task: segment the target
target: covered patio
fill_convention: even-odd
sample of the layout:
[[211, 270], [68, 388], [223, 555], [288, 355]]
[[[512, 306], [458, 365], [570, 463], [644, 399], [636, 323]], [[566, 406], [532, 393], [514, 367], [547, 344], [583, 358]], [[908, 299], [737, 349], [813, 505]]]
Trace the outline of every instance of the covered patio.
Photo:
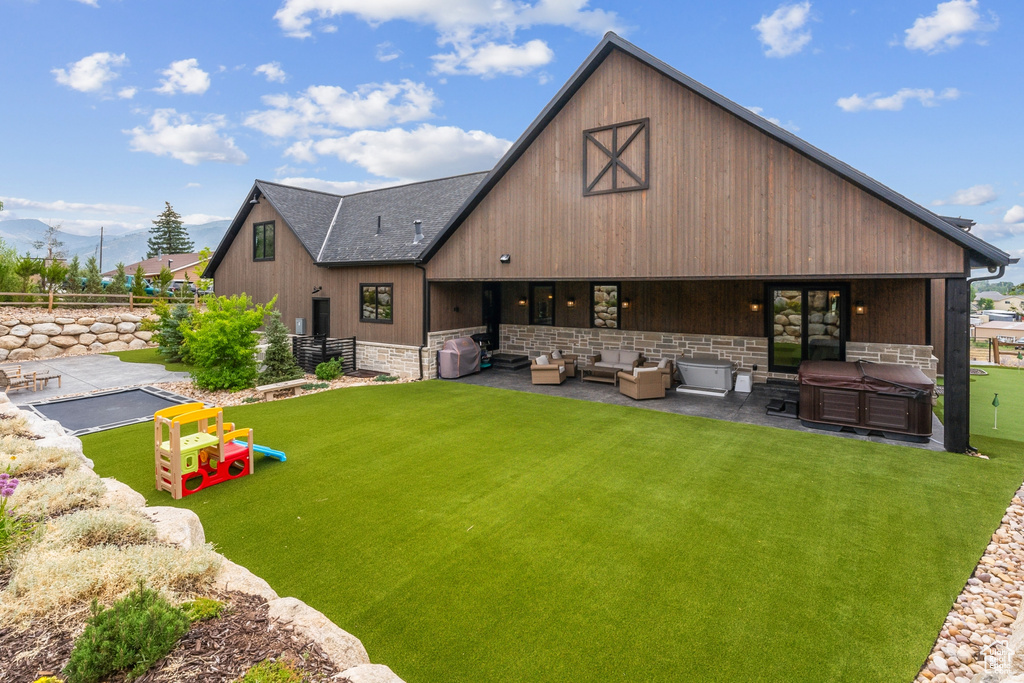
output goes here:
[[933, 415], [933, 431], [930, 442], [920, 443], [891, 439], [876, 435], [860, 435], [850, 431], [835, 432], [804, 427], [797, 418], [766, 414], [769, 402], [794, 389], [791, 385], [771, 383], [755, 383], [750, 394], [731, 391], [723, 398], [675, 392], [674, 388], [667, 391], [664, 399], [635, 400], [620, 393], [617, 387], [606, 383], [582, 381], [578, 375], [558, 385], [533, 385], [530, 369], [512, 370], [491, 368], [478, 373], [447, 381], [543, 394], [581, 400], [629, 406], [678, 414], [799, 431], [879, 443], [910, 446], [935, 451], [943, 451], [943, 424]]

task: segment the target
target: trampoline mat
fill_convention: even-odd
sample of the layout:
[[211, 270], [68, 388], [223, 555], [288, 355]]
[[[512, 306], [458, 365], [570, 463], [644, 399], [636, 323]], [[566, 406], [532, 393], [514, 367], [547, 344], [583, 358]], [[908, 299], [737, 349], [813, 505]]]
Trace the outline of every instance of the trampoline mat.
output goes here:
[[47, 419], [58, 421], [71, 435], [76, 436], [150, 420], [156, 411], [172, 406], [190, 402], [195, 400], [152, 387], [139, 387], [29, 404], [25, 406]]

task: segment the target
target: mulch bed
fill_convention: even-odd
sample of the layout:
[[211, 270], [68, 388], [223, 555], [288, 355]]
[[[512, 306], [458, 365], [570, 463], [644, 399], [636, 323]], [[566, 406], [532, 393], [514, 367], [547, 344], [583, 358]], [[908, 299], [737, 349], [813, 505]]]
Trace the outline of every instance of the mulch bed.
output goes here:
[[[177, 682], [227, 683], [238, 678], [254, 664], [269, 658], [287, 660], [310, 681], [325, 682], [337, 671], [318, 645], [295, 634], [289, 626], [269, 621], [265, 599], [231, 591], [215, 597], [228, 603], [229, 607], [220, 618], [194, 624], [171, 653], [138, 679], [139, 683]], [[58, 623], [51, 620], [34, 620], [25, 630], [0, 627], [0, 682], [29, 683], [44, 675], [57, 675], [69, 660], [75, 638], [84, 627], [81, 621]], [[126, 674], [120, 673], [104, 679], [110, 683], [124, 683]], [[30, 652], [31, 656], [15, 660], [16, 654]]]

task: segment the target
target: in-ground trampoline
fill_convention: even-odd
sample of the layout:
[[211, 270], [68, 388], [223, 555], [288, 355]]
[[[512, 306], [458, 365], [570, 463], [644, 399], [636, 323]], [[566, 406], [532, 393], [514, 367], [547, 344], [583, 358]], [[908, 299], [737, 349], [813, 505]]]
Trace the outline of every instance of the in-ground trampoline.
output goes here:
[[161, 409], [195, 401], [189, 398], [149, 386], [92, 393], [80, 396], [42, 401], [23, 405], [46, 419], [58, 421], [73, 437], [151, 420], [155, 412]]

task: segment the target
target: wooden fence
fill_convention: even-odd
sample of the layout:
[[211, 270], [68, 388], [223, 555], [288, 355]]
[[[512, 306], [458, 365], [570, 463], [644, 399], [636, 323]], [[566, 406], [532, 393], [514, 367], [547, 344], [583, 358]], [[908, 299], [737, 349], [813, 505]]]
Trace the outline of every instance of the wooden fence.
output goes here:
[[0, 292], [0, 306], [37, 307], [46, 306], [49, 313], [56, 307], [86, 307], [125, 306], [134, 311], [135, 307], [149, 308], [160, 302], [172, 303], [192, 303], [197, 306], [199, 302], [198, 293], [189, 298], [178, 297], [136, 296], [131, 293], [123, 295], [111, 294], [55, 293], [22, 293]]

